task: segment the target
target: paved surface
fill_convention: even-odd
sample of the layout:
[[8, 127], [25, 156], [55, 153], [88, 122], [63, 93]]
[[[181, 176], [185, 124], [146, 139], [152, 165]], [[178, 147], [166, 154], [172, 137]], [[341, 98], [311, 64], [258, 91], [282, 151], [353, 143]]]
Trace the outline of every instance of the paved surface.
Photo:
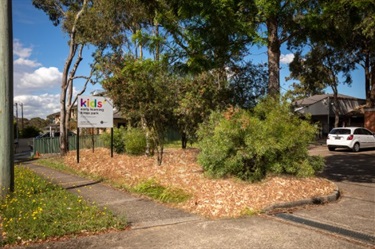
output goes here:
[[342, 194], [340, 200], [323, 205], [314, 205], [290, 209], [281, 214], [272, 214], [236, 219], [209, 220], [179, 210], [171, 209], [159, 204], [133, 196], [96, 182], [91, 181], [35, 165], [30, 162], [23, 165], [30, 167], [38, 173], [44, 175], [73, 192], [80, 190], [79, 194], [92, 201], [112, 209], [118, 215], [125, 215], [131, 224], [130, 230], [99, 235], [74, 238], [70, 240], [33, 245], [26, 248], [156, 248], [375, 248], [375, 150], [356, 153], [338, 151], [330, 152], [323, 146], [317, 146], [310, 151], [314, 154], [321, 154], [327, 158], [327, 166], [322, 175], [335, 182], [339, 187]]

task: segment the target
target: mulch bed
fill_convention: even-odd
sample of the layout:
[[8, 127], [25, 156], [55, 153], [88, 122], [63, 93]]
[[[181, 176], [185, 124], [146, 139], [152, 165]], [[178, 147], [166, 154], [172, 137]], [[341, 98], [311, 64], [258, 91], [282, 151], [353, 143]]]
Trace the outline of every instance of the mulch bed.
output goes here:
[[90, 150], [80, 150], [80, 163], [76, 164], [76, 152], [70, 152], [64, 159], [65, 163], [71, 167], [84, 172], [97, 175], [132, 186], [149, 179], [153, 179], [164, 186], [182, 189], [192, 196], [187, 202], [176, 204], [169, 204], [175, 207], [211, 218], [238, 217], [248, 212], [256, 212], [275, 204], [329, 195], [334, 192], [336, 188], [335, 184], [323, 178], [312, 177], [308, 178], [299, 178], [288, 176], [279, 176], [269, 177], [258, 183], [247, 183], [234, 178], [224, 179], [213, 179], [205, 176], [196, 159], [198, 153], [198, 149], [166, 149], [164, 155], [162, 166], [157, 166], [155, 157], [122, 155], [116, 154], [111, 158], [109, 149], [97, 148], [94, 153]]

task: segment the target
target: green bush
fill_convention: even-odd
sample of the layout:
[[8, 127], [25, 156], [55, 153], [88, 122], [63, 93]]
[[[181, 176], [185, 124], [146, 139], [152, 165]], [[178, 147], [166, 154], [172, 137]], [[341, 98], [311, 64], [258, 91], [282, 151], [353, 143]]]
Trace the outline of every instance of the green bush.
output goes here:
[[24, 138], [30, 138], [35, 137], [39, 135], [40, 131], [39, 129], [33, 126], [27, 126], [22, 130], [21, 131], [21, 137]]
[[126, 153], [133, 155], [137, 155], [144, 154], [146, 150], [146, 138], [144, 132], [139, 128], [128, 128], [124, 135], [125, 141], [125, 149]]
[[260, 180], [268, 174], [289, 174], [299, 176], [310, 176], [323, 167], [323, 160], [312, 158], [308, 155], [308, 145], [314, 138], [316, 130], [308, 121], [302, 120], [292, 113], [289, 104], [284, 101], [280, 103], [272, 99], [267, 99], [260, 102], [252, 112], [238, 109], [221, 113], [213, 113], [208, 121], [200, 127], [198, 132], [199, 140], [199, 146], [201, 151], [198, 157], [198, 161], [206, 172], [213, 177], [218, 177], [235, 176], [245, 180], [254, 181]]
[[[125, 137], [126, 129], [123, 127], [119, 127], [121, 128], [114, 128], [113, 131], [113, 147], [115, 152], [118, 153], [124, 153], [125, 151]], [[101, 137], [103, 141], [105, 147], [110, 148], [111, 144], [111, 134], [109, 133], [103, 133]]]

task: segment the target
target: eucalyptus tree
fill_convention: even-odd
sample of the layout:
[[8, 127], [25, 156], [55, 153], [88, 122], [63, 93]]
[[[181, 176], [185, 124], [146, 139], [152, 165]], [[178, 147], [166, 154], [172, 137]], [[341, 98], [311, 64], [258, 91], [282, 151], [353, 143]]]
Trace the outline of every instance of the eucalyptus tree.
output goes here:
[[282, 0], [255, 0], [258, 11], [256, 21], [258, 25], [258, 35], [261, 39], [261, 42], [267, 45], [268, 65], [269, 70], [268, 93], [271, 95], [276, 95], [280, 94], [280, 59], [281, 51], [280, 49], [283, 44], [290, 43], [298, 36], [305, 32], [304, 21], [306, 15], [311, 11], [315, 9], [317, 5], [317, 1], [311, 0], [308, 1], [304, 0], [292, 0], [288, 1]]
[[[320, 65], [316, 67], [314, 66], [307, 67], [305, 63], [305, 59], [301, 51], [295, 53], [293, 61], [289, 64], [290, 76], [287, 77], [288, 81], [293, 79], [298, 81], [292, 84], [292, 90], [287, 91], [292, 100], [306, 98], [315, 95], [319, 94], [323, 94], [326, 87], [326, 82], [323, 81], [319, 73], [320, 69]], [[315, 62], [318, 64], [318, 61]]]
[[375, 25], [375, 5], [374, 1], [368, 0], [361, 1], [341, 0], [335, 1], [323, 0], [318, 2], [320, 5], [308, 14], [303, 20], [305, 29], [304, 35], [298, 37], [305, 41], [300, 44], [313, 43], [318, 43], [341, 51], [347, 58], [346, 62], [353, 68], [353, 64], [363, 68], [365, 73], [365, 92], [368, 106], [375, 106], [375, 32], [372, 30]]
[[[70, 113], [78, 96], [73, 96], [74, 81], [80, 79], [84, 79], [84, 85], [79, 94], [84, 92], [88, 83], [93, 81], [93, 75], [97, 68], [95, 59], [98, 59], [102, 51], [109, 47], [116, 49], [120, 49], [122, 45], [128, 43], [129, 38], [126, 32], [131, 21], [131, 17], [128, 13], [133, 6], [131, 1], [99, 0], [33, 0], [33, 5], [37, 8], [42, 10], [47, 14], [54, 25], [57, 26], [61, 25], [62, 31], [68, 35], [68, 45], [69, 49], [63, 70], [60, 95], [60, 151], [61, 155], [66, 155], [68, 148], [68, 132], [69, 122], [71, 117]], [[83, 50], [89, 45], [93, 45], [98, 48], [98, 52], [94, 56], [94, 61], [91, 66], [91, 71], [88, 75], [82, 76], [77, 75], [77, 71], [83, 59]]]
[[253, 45], [267, 46], [268, 66], [268, 94], [277, 96], [280, 92], [280, 64], [281, 46], [292, 40], [298, 34], [304, 32], [303, 19], [308, 12], [316, 7], [317, 1], [311, 0], [292, 0], [288, 1], [282, 0], [210, 0], [198, 1], [182, 0], [169, 2], [170, 11], [164, 16], [163, 23], [167, 29], [171, 31], [174, 40], [181, 48], [179, 55], [185, 56], [187, 66], [191, 69], [197, 70], [222, 69], [224, 77], [225, 68], [230, 67], [236, 62], [243, 60], [247, 56], [251, 56], [250, 51]]
[[[331, 87], [334, 97], [333, 106], [334, 104], [335, 123], [335, 127], [337, 127], [339, 123], [338, 85], [341, 83], [345, 83], [350, 85], [352, 81], [350, 73], [353, 69], [353, 65], [350, 60], [343, 51], [330, 47], [326, 44], [313, 44], [311, 50], [304, 56], [297, 54], [290, 66], [291, 78], [300, 80], [304, 86], [310, 87], [312, 90], [316, 86], [320, 88], [325, 87]], [[340, 82], [340, 78], [342, 78], [343, 82]]]
[[342, 0], [338, 1], [324, 1], [324, 11], [322, 14], [323, 21], [331, 23], [331, 28], [336, 32], [339, 37], [339, 42], [336, 40], [331, 42], [332, 46], [338, 46], [348, 54], [356, 64], [364, 69], [365, 77], [365, 94], [368, 106], [373, 107], [375, 106], [375, 28], [375, 2], [370, 0], [359, 1]]

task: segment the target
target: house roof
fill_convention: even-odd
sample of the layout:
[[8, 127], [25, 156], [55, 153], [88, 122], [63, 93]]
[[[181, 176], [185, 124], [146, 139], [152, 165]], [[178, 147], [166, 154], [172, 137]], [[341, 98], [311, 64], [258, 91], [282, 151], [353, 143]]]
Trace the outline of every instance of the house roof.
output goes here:
[[[323, 94], [319, 95], [315, 95], [311, 96], [310, 97], [295, 101], [294, 104], [296, 106], [308, 106], [320, 101], [321, 101], [329, 97], [329, 98], [334, 97], [334, 94]], [[339, 99], [353, 99], [355, 100], [359, 98], [356, 98], [351, 96], [340, 94], [337, 95]]]

